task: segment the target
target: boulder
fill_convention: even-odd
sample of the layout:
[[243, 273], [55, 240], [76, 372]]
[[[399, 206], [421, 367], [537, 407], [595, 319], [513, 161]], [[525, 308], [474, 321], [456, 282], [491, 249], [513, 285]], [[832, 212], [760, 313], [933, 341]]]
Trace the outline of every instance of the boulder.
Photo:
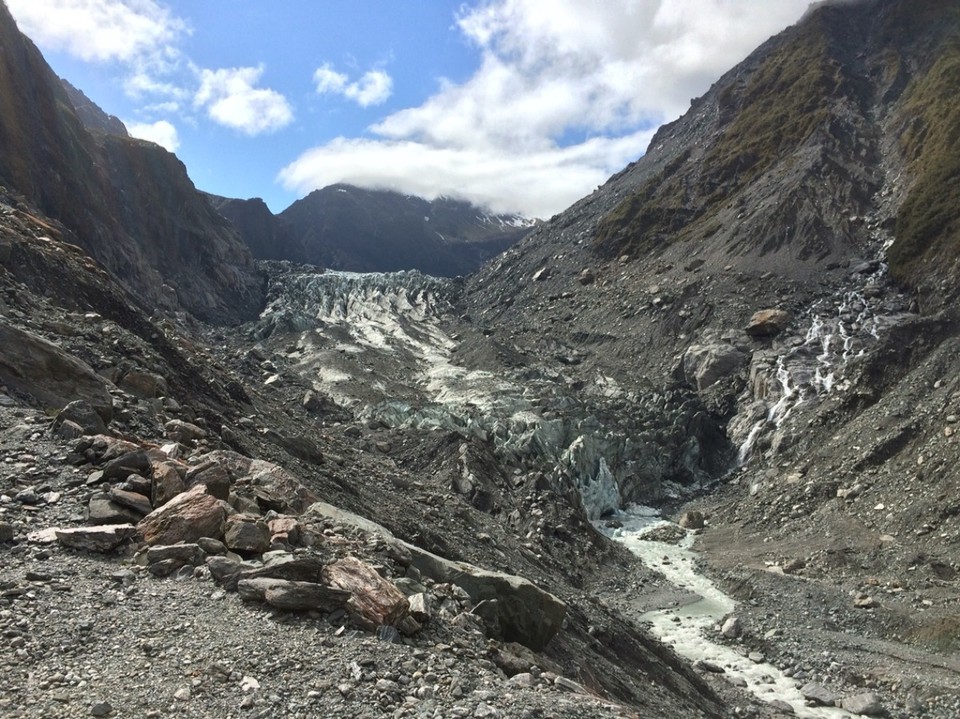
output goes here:
[[229, 549], [242, 554], [261, 554], [269, 549], [271, 541], [270, 531], [266, 523], [258, 518], [239, 515], [233, 515], [227, 521], [224, 536], [224, 543]]
[[132, 370], [123, 375], [119, 382], [120, 388], [142, 399], [150, 399], [166, 395], [168, 391], [166, 380], [158, 374], [144, 371]]
[[318, 611], [329, 612], [346, 607], [350, 598], [349, 592], [314, 583], [265, 578], [239, 580], [238, 591], [242, 598], [248, 601], [261, 601], [271, 606], [288, 611]]
[[886, 711], [880, 699], [876, 694], [870, 692], [843, 698], [841, 702], [841, 708], [852, 714], [860, 716], [886, 716]]
[[87, 521], [92, 525], [115, 525], [139, 522], [143, 515], [129, 508], [116, 503], [106, 494], [95, 494], [89, 499]]
[[69, 548], [102, 553], [111, 552], [123, 544], [132, 540], [137, 536], [137, 529], [131, 524], [116, 524], [91, 527], [85, 527], [54, 530], [57, 541], [62, 545]]
[[192, 543], [203, 537], [211, 537], [217, 539], [222, 537], [227, 511], [222, 503], [215, 497], [209, 493], [204, 485], [199, 485], [183, 493], [156, 509], [141, 520], [138, 526], [146, 542], [151, 545], [161, 544]]
[[383, 577], [371, 566], [354, 557], [347, 557], [324, 567], [321, 575], [324, 584], [350, 594], [346, 604], [356, 622], [372, 631], [382, 625], [398, 625], [409, 613], [409, 603], [404, 593], [391, 582]]
[[839, 699], [838, 695], [819, 684], [811, 682], [804, 685], [800, 690], [803, 697], [815, 705], [826, 706], [835, 706]]
[[189, 444], [197, 440], [205, 438], [207, 434], [203, 429], [195, 425], [181, 420], [174, 419], [169, 421], [164, 425], [166, 437], [176, 442], [184, 444]]
[[702, 511], [696, 510], [685, 511], [678, 521], [679, 526], [685, 529], [703, 529], [705, 526], [705, 517]]
[[683, 375], [687, 382], [696, 387], [698, 391], [703, 391], [722, 379], [738, 372], [745, 367], [749, 360], [749, 356], [727, 343], [710, 343], [712, 344], [693, 345], [689, 347], [683, 357]]
[[721, 629], [721, 633], [725, 638], [735, 639], [741, 636], [742, 632], [742, 627], [738, 617], [731, 615], [723, 623]]
[[74, 424], [82, 429], [81, 435], [105, 434], [107, 430], [106, 425], [102, 417], [95, 409], [91, 403], [85, 400], [76, 400], [66, 405], [57, 415], [54, 421], [54, 429], [60, 431], [65, 425]]
[[185, 484], [177, 463], [170, 461], [152, 463], [152, 479], [151, 502], [155, 508], [163, 505], [185, 490]]
[[210, 493], [217, 498], [225, 501], [229, 498], [231, 482], [229, 473], [226, 467], [216, 462], [210, 461], [200, 465], [187, 471], [185, 483], [188, 489], [198, 485], [205, 485]]
[[103, 468], [103, 480], [108, 481], [126, 478], [129, 474], [146, 475], [151, 471], [151, 464], [146, 452], [138, 448], [109, 461]]
[[59, 410], [75, 400], [85, 399], [106, 424], [113, 417], [113, 401], [108, 389], [109, 383], [92, 370], [90, 366], [41, 337], [14, 327], [4, 319], [0, 319], [0, 382], [12, 393], [23, 393], [31, 396], [44, 407]]
[[180, 566], [188, 565], [197, 566], [204, 563], [205, 557], [204, 552], [197, 542], [171, 545], [156, 545], [148, 548], [146, 554], [147, 563], [152, 564], [172, 560]]
[[413, 557], [413, 566], [423, 574], [437, 582], [447, 582], [457, 585], [466, 591], [472, 602], [478, 603], [484, 600], [495, 600], [502, 636], [493, 638], [519, 643], [536, 651], [542, 651], [560, 628], [566, 613], [566, 605], [560, 599], [538, 587], [524, 578], [499, 572], [485, 570], [470, 564], [445, 559], [409, 544]]
[[142, 516], [149, 514], [153, 509], [148, 498], [138, 493], [116, 488], [112, 488], [108, 494], [110, 501], [121, 506], [132, 510]]
[[752, 316], [745, 330], [750, 337], [761, 338], [768, 338], [773, 337], [781, 333], [788, 325], [791, 320], [791, 315], [786, 311], [775, 309], [766, 309], [757, 312]]

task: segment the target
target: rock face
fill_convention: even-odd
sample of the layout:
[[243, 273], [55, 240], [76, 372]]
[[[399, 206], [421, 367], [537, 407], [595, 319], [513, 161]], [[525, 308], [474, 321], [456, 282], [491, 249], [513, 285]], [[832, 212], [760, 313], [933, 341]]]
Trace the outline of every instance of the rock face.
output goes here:
[[256, 314], [262, 301], [262, 284], [249, 253], [232, 228], [195, 189], [178, 159], [155, 144], [117, 134], [89, 133], [79, 119], [68, 94], [32, 43], [20, 34], [6, 7], [0, 4], [0, 85], [3, 89], [4, 110], [0, 115], [0, 181], [60, 223], [69, 241], [80, 246], [119, 277], [137, 295], [151, 305], [175, 309], [180, 306], [203, 318], [217, 320], [243, 319]]
[[77, 400], [83, 400], [96, 411], [102, 420], [110, 421], [113, 411], [112, 399], [108, 391], [108, 383], [81, 360], [71, 356], [51, 343], [33, 334], [23, 331], [0, 319], [0, 383], [6, 384], [11, 390], [31, 396], [44, 407], [58, 410]]

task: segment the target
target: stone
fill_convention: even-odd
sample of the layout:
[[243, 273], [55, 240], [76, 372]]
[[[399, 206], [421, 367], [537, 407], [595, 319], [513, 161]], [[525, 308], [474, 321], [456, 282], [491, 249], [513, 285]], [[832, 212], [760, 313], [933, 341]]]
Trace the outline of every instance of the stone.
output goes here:
[[799, 558], [795, 558], [786, 562], [782, 567], [782, 571], [786, 574], [794, 574], [800, 571], [806, 567], [806, 560]]
[[120, 388], [142, 399], [151, 399], [166, 395], [168, 391], [166, 380], [161, 376], [155, 373], [144, 371], [132, 370], [123, 375], [119, 382]]
[[53, 427], [58, 430], [68, 422], [81, 428], [81, 435], [105, 434], [107, 430], [104, 420], [91, 403], [85, 400], [76, 400], [66, 405], [57, 415], [54, 420]]
[[690, 510], [685, 512], [680, 518], [678, 522], [679, 526], [686, 529], [703, 529], [705, 526], [705, 515], [700, 510]]
[[858, 594], [853, 601], [854, 608], [867, 609], [875, 608], [879, 603], [871, 596], [864, 594]]
[[267, 524], [260, 519], [234, 515], [227, 520], [224, 536], [224, 543], [227, 548], [242, 554], [261, 554], [270, 548], [271, 536]]
[[738, 617], [729, 615], [723, 623], [721, 629], [721, 633], [724, 637], [732, 639], [739, 638], [742, 634], [742, 626]]
[[577, 278], [578, 282], [582, 285], [589, 285], [594, 283], [596, 279], [594, 272], [589, 268], [584, 268], [579, 274]]
[[162, 561], [173, 560], [178, 563], [178, 568], [185, 565], [198, 566], [204, 563], [205, 556], [203, 551], [197, 543], [187, 543], [171, 545], [156, 545], [148, 548], [146, 555], [148, 564], [155, 564]]
[[256, 578], [252, 579], [241, 579], [238, 583], [238, 592], [244, 601], [257, 601], [288, 611], [315, 611], [331, 612], [346, 606], [351, 593], [315, 583], [293, 581], [271, 578]]
[[794, 707], [785, 701], [776, 699], [769, 702], [769, 706], [774, 709], [783, 714], [794, 715], [795, 711]]
[[395, 625], [405, 617], [409, 610], [409, 604], [405, 595], [388, 580], [384, 578], [371, 566], [354, 557], [347, 557], [324, 567], [321, 575], [324, 584], [346, 592], [351, 596], [346, 604], [357, 623], [372, 631], [381, 625]]
[[224, 555], [227, 551], [226, 545], [220, 540], [208, 537], [202, 537], [197, 540], [197, 543], [204, 553], [208, 555]]
[[110, 461], [102, 468], [104, 481], [124, 479], [130, 474], [147, 475], [151, 470], [151, 464], [146, 452], [138, 449], [124, 454]]
[[108, 717], [113, 711], [113, 707], [109, 702], [104, 701], [93, 703], [90, 708], [90, 714], [95, 717]]
[[167, 422], [164, 426], [166, 437], [176, 442], [184, 444], [190, 444], [198, 440], [206, 438], [207, 434], [204, 430], [196, 425], [180, 420], [174, 419]]
[[301, 542], [301, 529], [298, 521], [295, 517], [281, 516], [268, 520], [267, 525], [269, 529], [270, 537], [270, 542], [280, 542], [294, 546], [298, 546]]
[[841, 708], [855, 715], [866, 716], [886, 716], [886, 711], [879, 697], [873, 693], [865, 693], [846, 697], [841, 700]]
[[532, 276], [532, 281], [537, 282], [544, 281], [550, 277], [550, 271], [548, 267], [543, 267], [534, 272]]
[[94, 494], [88, 502], [87, 521], [92, 525], [108, 525], [129, 523], [133, 524], [139, 522], [143, 515], [127, 507], [121, 505], [111, 500], [108, 494]]
[[693, 345], [688, 348], [683, 357], [682, 364], [684, 378], [699, 391], [705, 390], [724, 378], [735, 374], [745, 367], [749, 360], [749, 355], [736, 349], [733, 345], [718, 342], [709, 344]]
[[216, 462], [210, 461], [188, 470], [186, 474], [186, 487], [190, 488], [200, 485], [205, 485], [208, 489], [209, 493], [221, 500], [228, 501], [231, 483], [230, 475], [226, 467]]
[[13, 541], [15, 535], [13, 525], [5, 521], [0, 521], [0, 543], [8, 543]]
[[151, 504], [156, 508], [162, 506], [184, 491], [186, 487], [177, 463], [169, 461], [153, 463], [152, 468]]
[[140, 494], [116, 488], [112, 488], [108, 494], [110, 501], [123, 507], [131, 509], [142, 516], [150, 513], [153, 509], [148, 498]]
[[56, 539], [61, 545], [69, 548], [102, 553], [108, 553], [137, 537], [137, 529], [131, 524], [115, 524], [92, 527], [87, 527], [60, 529], [55, 530]]
[[322, 405], [319, 397], [316, 392], [310, 390], [305, 393], [302, 402], [302, 407], [309, 412], [314, 412], [320, 409]]
[[200, 537], [210, 537], [218, 539], [223, 536], [223, 529], [227, 514], [225, 507], [217, 498], [208, 493], [206, 486], [200, 484], [174, 498], [164, 505], [156, 509], [141, 520], [138, 526], [148, 545], [196, 542]]
[[816, 682], [810, 682], [801, 687], [800, 692], [803, 697], [815, 705], [824, 706], [835, 706], [840, 697]]
[[64, 420], [55, 425], [54, 434], [57, 438], [67, 441], [80, 438], [88, 433], [78, 424], [70, 420]]
[[106, 424], [113, 417], [113, 401], [109, 391], [109, 383], [85, 363], [52, 343], [34, 334], [15, 327], [4, 318], [0, 318], [0, 384], [5, 385], [9, 394], [20, 393], [30, 395], [46, 408], [59, 410], [75, 400], [86, 400]]
[[429, 595], [423, 592], [412, 595], [408, 597], [410, 615], [420, 623], [427, 623], [432, 619], [433, 611]]
[[792, 318], [788, 312], [776, 309], [764, 309], [753, 314], [745, 329], [748, 335], [755, 338], [771, 338], [781, 333], [789, 324]]

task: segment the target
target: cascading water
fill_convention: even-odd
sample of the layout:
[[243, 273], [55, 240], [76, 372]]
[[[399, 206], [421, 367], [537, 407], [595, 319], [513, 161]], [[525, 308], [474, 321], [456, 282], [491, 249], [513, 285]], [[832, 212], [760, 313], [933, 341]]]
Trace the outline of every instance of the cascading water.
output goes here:
[[[753, 423], [738, 449], [738, 464], [742, 465], [749, 461], [761, 436], [780, 429], [799, 406], [812, 403], [843, 386], [838, 379], [849, 362], [865, 353], [870, 345], [876, 342], [885, 323], [892, 319], [884, 317], [881, 301], [860, 288], [839, 294], [833, 302], [817, 301], [807, 315], [809, 324], [802, 336], [783, 348], [777, 357], [771, 379], [767, 380], [768, 394], [766, 411]], [[865, 278], [864, 287], [879, 284], [886, 269], [882, 263], [877, 271]]]

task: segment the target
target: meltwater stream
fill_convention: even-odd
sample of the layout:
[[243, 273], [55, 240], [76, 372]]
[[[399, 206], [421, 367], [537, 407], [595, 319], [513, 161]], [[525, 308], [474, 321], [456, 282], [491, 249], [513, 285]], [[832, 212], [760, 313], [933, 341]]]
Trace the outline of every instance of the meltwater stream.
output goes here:
[[796, 716], [819, 718], [853, 717], [841, 708], [808, 707], [795, 682], [766, 661], [755, 662], [737, 650], [714, 642], [710, 639], [709, 631], [735, 610], [736, 603], [696, 569], [696, 555], [690, 548], [694, 536], [690, 534], [678, 545], [642, 539], [645, 533], [663, 523], [656, 511], [645, 507], [633, 507], [618, 514], [616, 518], [622, 526], [612, 530], [599, 524], [597, 528], [625, 546], [648, 567], [662, 573], [669, 582], [700, 597], [697, 601], [681, 607], [646, 612], [640, 619], [649, 623], [653, 634], [690, 662], [705, 661], [723, 668], [726, 677], [742, 679], [751, 693], [764, 702], [781, 701], [791, 705]]
[[[883, 320], [879, 312], [879, 301], [867, 297], [861, 290], [842, 292], [831, 304], [820, 300], [809, 309], [809, 325], [803, 337], [784, 349], [777, 358], [771, 373], [770, 394], [777, 401], [770, 402], [764, 416], [754, 423], [738, 450], [738, 464], [743, 465], [751, 458], [758, 439], [764, 432], [778, 430], [798, 407], [831, 393], [837, 385], [838, 376], [850, 360], [863, 354], [868, 346], [879, 338]], [[874, 281], [883, 271], [883, 267], [869, 278]]]

